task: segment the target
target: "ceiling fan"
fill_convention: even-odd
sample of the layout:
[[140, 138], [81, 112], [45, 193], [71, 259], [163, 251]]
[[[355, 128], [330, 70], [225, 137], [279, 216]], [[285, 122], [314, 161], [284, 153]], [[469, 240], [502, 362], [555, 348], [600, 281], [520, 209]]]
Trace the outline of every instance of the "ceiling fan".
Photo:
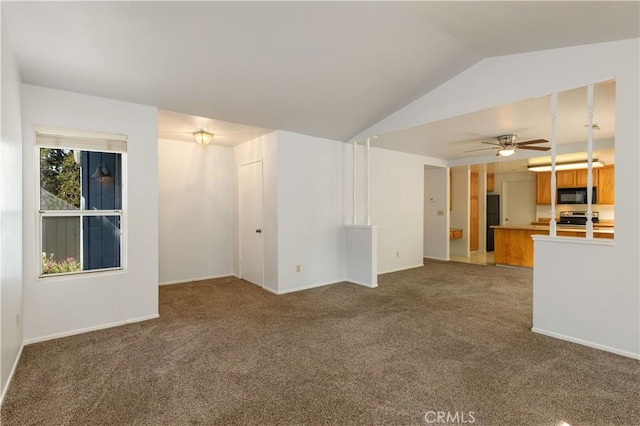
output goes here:
[[518, 135], [514, 134], [507, 134], [496, 137], [497, 142], [490, 142], [482, 141], [483, 144], [493, 145], [493, 147], [476, 149], [464, 151], [465, 152], [472, 152], [492, 149], [498, 151], [496, 155], [501, 156], [509, 156], [514, 154], [517, 149], [522, 149], [542, 151], [549, 151], [551, 147], [529, 146], [535, 144], [548, 143], [548, 140], [544, 139], [539, 139], [517, 142]]

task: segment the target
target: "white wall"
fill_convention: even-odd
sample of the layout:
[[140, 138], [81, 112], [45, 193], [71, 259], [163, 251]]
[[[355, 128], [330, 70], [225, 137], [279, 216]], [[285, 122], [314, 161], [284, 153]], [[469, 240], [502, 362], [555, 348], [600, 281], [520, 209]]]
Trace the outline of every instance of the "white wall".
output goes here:
[[451, 168], [451, 197], [450, 226], [453, 228], [462, 228], [462, 238], [450, 241], [450, 254], [460, 256], [469, 256], [470, 252], [469, 247], [470, 211], [470, 168], [467, 166]]
[[346, 245], [345, 249], [346, 267], [346, 280], [350, 282], [372, 288], [377, 287], [378, 278], [377, 255], [378, 250], [377, 239], [377, 227], [364, 225], [344, 225]]
[[[640, 80], [640, 39], [627, 40], [520, 54], [485, 59], [362, 133], [359, 137], [385, 133], [500, 105], [531, 97], [545, 95], [616, 78], [616, 168], [615, 245], [611, 247], [600, 245], [581, 249], [558, 265], [546, 257], [536, 258], [534, 273], [534, 291], [546, 278], [552, 289], [557, 284], [583, 288], [583, 293], [589, 297], [590, 306], [598, 307], [585, 313], [590, 316], [574, 326], [584, 333], [580, 339], [635, 354], [640, 354], [640, 229], [638, 214], [640, 203], [640, 168], [640, 130], [638, 126]], [[597, 331], [588, 333], [593, 320], [606, 322], [606, 330], [616, 337], [612, 340]], [[588, 275], [557, 273], [563, 270], [584, 269], [585, 264], [599, 272]], [[571, 319], [557, 311], [556, 321], [548, 327], [560, 329]], [[563, 253], [572, 253], [575, 246], [563, 241], [557, 243]], [[598, 300], [596, 288], [607, 286], [608, 298]], [[607, 319], [605, 312], [625, 311], [624, 320], [618, 314]], [[601, 276], [619, 277], [602, 282]]]
[[[158, 169], [157, 108], [150, 107], [29, 85], [23, 85], [22, 111], [23, 119], [24, 251], [24, 335], [26, 343], [113, 325], [158, 317]], [[85, 274], [73, 277], [51, 277], [41, 280], [36, 279], [38, 256], [36, 228], [37, 153], [34, 140], [33, 125], [41, 125], [128, 135], [126, 212], [127, 228], [124, 234], [127, 246], [126, 269], [122, 272]]]
[[160, 139], [159, 146], [159, 284], [182, 282], [214, 277], [227, 276], [234, 274], [235, 237], [234, 178], [235, 173], [233, 148]]
[[[342, 281], [346, 275], [345, 246], [345, 236], [342, 224], [342, 158], [344, 143], [283, 131], [277, 131], [278, 170], [277, 208], [278, 216], [278, 294], [315, 286]], [[300, 272], [296, 272], [296, 265], [300, 265]]]
[[[533, 330], [546, 335], [572, 341], [623, 355], [640, 359], [640, 355], [635, 340], [628, 338], [637, 333], [638, 316], [633, 307], [637, 299], [637, 292], [635, 301], [623, 301], [617, 291], [632, 284], [624, 275], [612, 276], [610, 270], [587, 263], [587, 259], [596, 259], [599, 265], [616, 264], [618, 255], [612, 242], [594, 240], [592, 244], [570, 244], [545, 237], [543, 241], [537, 240], [534, 244], [534, 252], [535, 262], [544, 264], [546, 268], [536, 268], [535, 273]], [[570, 274], [562, 273], [568, 266], [572, 269]], [[599, 285], [585, 285], [594, 281]]]
[[[371, 148], [370, 185], [371, 224], [378, 226], [378, 272], [382, 273], [422, 266], [424, 250], [424, 166], [446, 167], [446, 161], [433, 158], [377, 148]], [[345, 224], [352, 224], [353, 212], [353, 144], [343, 144], [344, 159], [343, 176], [343, 198], [344, 202], [343, 219]], [[365, 151], [360, 142], [356, 155], [357, 167], [357, 184], [356, 217], [358, 225], [366, 224], [364, 175]]]
[[423, 225], [424, 229], [424, 249], [423, 256], [429, 258], [444, 260], [449, 260], [449, 199], [449, 169], [445, 168], [431, 168], [427, 167], [424, 172], [424, 221]]
[[[6, 390], [14, 367], [17, 363], [23, 340], [23, 316], [22, 297], [23, 287], [22, 264], [22, 140], [21, 117], [21, 81], [14, 53], [4, 26], [2, 26], [1, 91], [0, 195], [0, 325], [1, 329], [0, 348], [0, 402]], [[15, 319], [19, 315], [19, 322]]]
[[[264, 279], [263, 283], [264, 287], [273, 292], [278, 292], [278, 212], [277, 208], [278, 186], [278, 173], [277, 132], [273, 132], [240, 145], [234, 147], [235, 169], [234, 210], [234, 217], [238, 218], [238, 170], [241, 165], [257, 161], [262, 161], [263, 169], [263, 230], [262, 234], [263, 242]], [[240, 275], [240, 257], [238, 240], [239, 232], [236, 221], [234, 240], [234, 274]]]
[[502, 182], [518, 182], [531, 181], [535, 182], [536, 178], [535, 174], [532, 172], [516, 172], [514, 173], [498, 173], [494, 174], [494, 189], [493, 193], [501, 195], [502, 193]]
[[378, 226], [378, 272], [383, 273], [415, 267], [423, 266], [424, 176], [425, 157], [381, 149], [371, 149], [371, 223]]

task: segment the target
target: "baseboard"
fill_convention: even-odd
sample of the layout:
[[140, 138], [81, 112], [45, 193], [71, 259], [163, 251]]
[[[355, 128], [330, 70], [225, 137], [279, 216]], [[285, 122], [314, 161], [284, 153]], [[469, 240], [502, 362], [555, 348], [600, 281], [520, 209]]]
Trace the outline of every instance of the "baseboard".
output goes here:
[[158, 285], [160, 286], [178, 284], [189, 283], [199, 281], [221, 278], [233, 277], [237, 277], [237, 275], [232, 273], [227, 273], [229, 274], [224, 274], [212, 276], [192, 278], [178, 280], [161, 282]]
[[450, 261], [450, 259], [448, 258], [436, 257], [424, 256], [425, 260], [426, 259], [441, 261]]
[[262, 288], [267, 291], [273, 294], [278, 295], [279, 293], [275, 290], [265, 286], [262, 287]]
[[532, 267], [521, 266], [517, 266], [504, 264], [495, 263], [495, 266], [498, 267], [510, 269], [526, 270], [530, 270], [529, 271], [533, 269]]
[[267, 290], [279, 295], [281, 295], [310, 289], [341, 283], [346, 281], [344, 280], [338, 280], [340, 281], [335, 281], [319, 283], [298, 287], [293, 288], [280, 291], [280, 290], [274, 292], [271, 288]]
[[24, 347], [24, 343], [23, 343], [20, 348], [8, 378], [6, 385], [2, 392], [0, 396], [0, 407], [2, 407], [3, 402], [9, 388], [15, 372], [17, 368]]
[[41, 337], [30, 339], [26, 339], [23, 345], [27, 345], [41, 342], [84, 333], [120, 326], [124, 325], [158, 318], [160, 314], [151, 315], [120, 321], [79, 329], [66, 332], [53, 334]]
[[389, 270], [378, 272], [378, 276], [379, 275], [396, 272], [422, 267], [424, 267], [424, 265], [423, 264], [419, 264], [417, 265], [405, 267]]
[[356, 280], [349, 279], [345, 279], [346, 282], [350, 283], [355, 284], [369, 288], [374, 288], [378, 287], [378, 284], [376, 283], [372, 285], [373, 284], [363, 282]]
[[589, 347], [609, 352], [634, 359], [640, 360], [640, 353], [634, 353], [613, 348], [608, 346], [595, 343], [553, 332], [533, 327], [532, 326], [532, 331], [539, 334], [567, 341]]

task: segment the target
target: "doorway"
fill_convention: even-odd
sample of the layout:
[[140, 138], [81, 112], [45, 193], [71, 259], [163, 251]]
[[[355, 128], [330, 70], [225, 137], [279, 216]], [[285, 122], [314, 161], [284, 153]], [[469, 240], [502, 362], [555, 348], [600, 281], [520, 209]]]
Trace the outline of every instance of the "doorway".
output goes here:
[[262, 287], [263, 283], [263, 242], [262, 233], [263, 199], [262, 160], [239, 166], [239, 266], [240, 278]]
[[535, 219], [536, 214], [535, 185], [535, 181], [503, 181], [502, 186], [502, 197], [501, 214], [504, 219], [502, 225], [530, 225]]

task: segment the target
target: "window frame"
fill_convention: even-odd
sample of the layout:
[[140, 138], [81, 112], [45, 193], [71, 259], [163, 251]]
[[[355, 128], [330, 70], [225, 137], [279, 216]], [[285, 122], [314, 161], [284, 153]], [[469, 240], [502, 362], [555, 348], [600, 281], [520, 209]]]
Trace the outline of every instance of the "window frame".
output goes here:
[[[36, 230], [35, 276], [38, 281], [47, 281], [57, 279], [84, 278], [88, 275], [95, 276], [127, 273], [128, 245], [127, 237], [128, 222], [127, 218], [128, 204], [127, 148], [126, 150], [127, 137], [122, 135], [98, 132], [90, 132], [72, 129], [65, 129], [41, 126], [34, 126], [33, 136], [35, 156], [35, 202], [34, 206], [35, 214]], [[104, 152], [120, 154], [121, 166], [121, 210], [41, 210], [41, 198], [40, 148], [65, 149], [92, 152]], [[82, 223], [82, 217], [99, 217], [101, 216], [118, 216], [120, 221], [120, 236], [119, 240], [120, 256], [120, 266], [116, 267], [48, 274], [43, 274], [42, 267], [43, 239], [43, 220], [47, 217], [78, 217]], [[57, 144], [44, 142], [38, 143], [38, 134], [59, 135], [63, 137], [82, 138], [98, 140], [112, 140], [124, 142], [125, 150], [113, 149], [107, 149], [97, 145], [93, 147], [88, 145], [81, 148], [72, 148]], [[84, 249], [82, 237], [80, 243], [80, 250]]]

